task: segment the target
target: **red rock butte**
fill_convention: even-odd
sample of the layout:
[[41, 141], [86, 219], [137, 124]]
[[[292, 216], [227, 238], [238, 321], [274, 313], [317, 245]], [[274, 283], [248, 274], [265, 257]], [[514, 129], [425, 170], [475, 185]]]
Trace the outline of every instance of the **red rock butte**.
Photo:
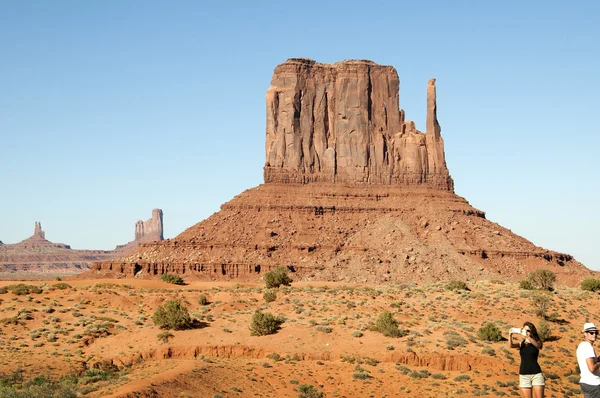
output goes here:
[[61, 243], [53, 243], [46, 239], [46, 235], [41, 226], [41, 222], [35, 222], [33, 236], [14, 244], [0, 244], [0, 273], [78, 274], [89, 269], [93, 261], [106, 261], [129, 254], [137, 248], [140, 243], [144, 243], [163, 240], [163, 214], [161, 209], [153, 209], [151, 218], [145, 221], [137, 221], [135, 227], [135, 239], [127, 244], [119, 245], [113, 250], [74, 250], [68, 245]]
[[399, 107], [399, 76], [394, 68], [363, 60], [323, 64], [307, 59], [291, 59], [276, 67], [266, 97], [266, 160], [264, 168], [264, 184], [245, 191], [221, 206], [221, 210], [172, 239], [142, 245], [133, 253], [116, 260], [95, 263], [85, 277], [151, 277], [165, 273], [179, 274], [186, 277], [213, 280], [224, 279], [255, 280], [277, 266], [288, 266], [294, 279], [375, 283], [423, 282], [454, 279], [493, 279], [518, 281], [526, 278], [532, 270], [542, 268], [555, 272], [559, 283], [576, 285], [584, 278], [597, 275], [568, 255], [541, 248], [501, 226], [486, 219], [485, 214], [454, 193], [454, 184], [446, 165], [440, 125], [437, 120], [436, 81], [432, 78], [427, 85], [427, 116], [425, 133], [419, 131]]

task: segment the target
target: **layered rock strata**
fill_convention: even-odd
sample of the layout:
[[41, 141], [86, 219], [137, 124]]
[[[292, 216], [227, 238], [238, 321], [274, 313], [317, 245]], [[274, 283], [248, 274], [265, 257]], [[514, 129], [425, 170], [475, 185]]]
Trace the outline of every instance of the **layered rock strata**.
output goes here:
[[185, 279], [218, 280], [257, 280], [267, 272], [279, 266], [287, 266], [295, 280], [319, 280], [364, 283], [430, 282], [438, 280], [459, 279], [463, 280], [490, 279], [518, 281], [526, 278], [533, 269], [544, 268], [555, 272], [560, 283], [577, 285], [583, 278], [594, 275], [569, 255], [543, 249], [505, 228], [486, 219], [485, 213], [472, 207], [465, 199], [447, 191], [422, 188], [391, 186], [363, 186], [318, 183], [308, 184], [268, 183], [246, 191], [221, 206], [221, 210], [172, 239], [150, 244], [142, 244], [138, 250], [120, 259], [95, 263], [85, 277], [124, 277], [151, 278], [165, 273], [182, 275]]
[[453, 181], [446, 166], [440, 126], [437, 120], [435, 78], [429, 81], [427, 92], [427, 128], [425, 134], [416, 129], [413, 121], [405, 121], [404, 111], [399, 109], [399, 78], [394, 67], [378, 65], [370, 61], [345, 61], [330, 65], [304, 59], [291, 59], [276, 67], [266, 97], [267, 106], [265, 182], [305, 183], [312, 182], [342, 183], [397, 184], [405, 186], [425, 185], [437, 189], [453, 191]]

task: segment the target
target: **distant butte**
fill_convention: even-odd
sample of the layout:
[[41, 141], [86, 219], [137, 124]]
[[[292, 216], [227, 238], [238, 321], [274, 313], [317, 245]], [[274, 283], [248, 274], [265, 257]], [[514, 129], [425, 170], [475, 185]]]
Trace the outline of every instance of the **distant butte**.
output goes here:
[[150, 219], [145, 221], [137, 221], [135, 228], [135, 239], [127, 244], [118, 246], [113, 250], [72, 250], [70, 246], [62, 243], [53, 243], [47, 240], [40, 222], [34, 222], [34, 232], [32, 236], [16, 244], [0, 244], [0, 280], [5, 273], [68, 274], [76, 274], [88, 270], [93, 262], [107, 260], [123, 256], [134, 251], [142, 242], [163, 241], [163, 214], [161, 209], [154, 209]]
[[189, 228], [173, 239], [152, 243], [144, 243], [134, 252], [118, 259], [94, 263], [84, 277], [125, 277], [148, 278], [167, 273], [208, 280], [255, 280], [274, 267], [287, 266], [296, 280], [313, 280], [364, 283], [426, 282], [455, 279], [468, 280], [478, 279], [518, 281], [526, 278], [532, 270], [542, 268], [555, 272], [559, 283], [576, 286], [583, 278], [597, 275], [568, 255], [540, 248], [508, 229], [486, 219], [485, 214], [454, 193], [454, 183], [447, 168], [437, 111], [435, 79], [429, 80], [427, 87], [427, 117], [425, 133], [419, 131], [400, 108], [398, 75], [393, 67], [378, 65], [370, 61], [344, 61], [329, 65], [306, 59], [291, 59], [276, 67], [266, 97], [266, 159], [264, 169], [264, 184], [243, 192], [221, 206], [220, 211]]

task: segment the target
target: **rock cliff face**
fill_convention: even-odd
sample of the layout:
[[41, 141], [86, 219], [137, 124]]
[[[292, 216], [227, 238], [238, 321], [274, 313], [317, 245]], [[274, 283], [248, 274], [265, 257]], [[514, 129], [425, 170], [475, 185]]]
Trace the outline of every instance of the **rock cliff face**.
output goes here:
[[267, 108], [265, 182], [304, 183], [310, 182], [421, 185], [443, 190], [453, 191], [453, 181], [446, 166], [440, 127], [436, 117], [436, 101], [435, 78], [429, 81], [428, 89], [426, 134], [418, 131], [412, 121], [405, 122], [404, 112], [399, 109], [399, 78], [394, 67], [378, 65], [370, 61], [346, 61], [330, 65], [304, 59], [291, 59], [276, 67], [266, 96]]

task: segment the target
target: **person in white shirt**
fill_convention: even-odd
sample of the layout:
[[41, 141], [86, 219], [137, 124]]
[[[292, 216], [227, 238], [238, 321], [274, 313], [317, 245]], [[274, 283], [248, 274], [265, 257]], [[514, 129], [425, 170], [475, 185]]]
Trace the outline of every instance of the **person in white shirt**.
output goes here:
[[581, 374], [580, 381], [580, 385], [584, 398], [600, 398], [600, 362], [595, 352], [593, 345], [597, 339], [598, 329], [594, 323], [585, 323], [582, 331], [584, 339], [578, 346], [576, 351], [577, 359]]

